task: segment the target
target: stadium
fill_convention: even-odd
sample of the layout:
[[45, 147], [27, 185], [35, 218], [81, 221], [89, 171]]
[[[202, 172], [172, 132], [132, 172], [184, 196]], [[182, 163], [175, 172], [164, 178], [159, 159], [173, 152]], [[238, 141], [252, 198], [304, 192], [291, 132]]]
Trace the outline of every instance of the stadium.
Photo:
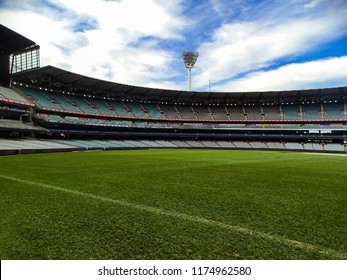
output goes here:
[[347, 123], [347, 87], [327, 88], [307, 90], [252, 92], [195, 92], [143, 87], [116, 83], [85, 76], [52, 66], [40, 67], [40, 45], [1, 24], [0, 29], [0, 109], [0, 170], [2, 216], [0, 255], [1, 259], [346, 259], [347, 253], [346, 183]]

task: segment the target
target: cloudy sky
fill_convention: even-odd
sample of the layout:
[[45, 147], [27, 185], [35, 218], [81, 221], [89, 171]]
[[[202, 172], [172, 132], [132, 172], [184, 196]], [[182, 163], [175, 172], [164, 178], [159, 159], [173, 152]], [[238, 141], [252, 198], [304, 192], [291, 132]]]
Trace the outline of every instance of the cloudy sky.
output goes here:
[[81, 74], [119, 83], [158, 88], [179, 89], [187, 90], [187, 73], [181, 56], [183, 51], [196, 51], [200, 54], [192, 74], [192, 89], [196, 91], [208, 91], [210, 83], [212, 91], [251, 91], [300, 89], [347, 86], [347, 0], [0, 0], [0, 23], [33, 40], [41, 46], [41, 66], [51, 65]]

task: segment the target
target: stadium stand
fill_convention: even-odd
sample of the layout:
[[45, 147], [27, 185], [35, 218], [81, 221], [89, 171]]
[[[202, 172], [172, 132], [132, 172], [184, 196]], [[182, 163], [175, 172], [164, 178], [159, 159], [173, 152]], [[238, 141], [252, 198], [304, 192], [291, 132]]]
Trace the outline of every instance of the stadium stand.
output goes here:
[[245, 115], [248, 120], [264, 120], [264, 112], [263, 112], [261, 107], [259, 106], [248, 106], [243, 108], [245, 109], [243, 110]]
[[347, 152], [347, 147], [343, 145], [339, 144], [327, 144], [329, 145], [324, 145], [323, 147], [325, 151], [333, 151], [331, 152], [335, 151], [342, 152]]
[[265, 143], [261, 142], [250, 142], [249, 144], [252, 148], [257, 149], [267, 149], [268, 147]]
[[271, 150], [277, 149], [277, 145], [276, 147], [275, 143], [271, 142], [266, 142], [265, 144], [268, 149], [273, 149]]
[[170, 148], [177, 148], [177, 146], [171, 142], [169, 141], [157, 140], [156, 143], [157, 143], [163, 147]]
[[142, 109], [142, 107], [139, 103], [123, 102], [123, 103], [127, 110], [131, 110], [130, 111], [133, 115], [134, 116], [141, 118], [150, 118], [150, 115]]
[[141, 106], [145, 112], [149, 115], [150, 118], [165, 118], [165, 113], [163, 112], [162, 114], [159, 108], [156, 104], [151, 104], [145, 103], [147, 104], [141, 104]]
[[208, 106], [208, 108], [212, 115], [214, 120], [227, 120], [231, 118], [228, 118], [226, 114], [226, 110], [224, 106]]
[[72, 105], [72, 111], [76, 110], [79, 111], [86, 113], [95, 114], [102, 114], [97, 110], [96, 106], [94, 109], [91, 105], [90, 102], [93, 102], [91, 98], [89, 103], [86, 99], [80, 96], [67, 95], [69, 96], [64, 95], [65, 99], [69, 102], [64, 104], [66, 107], [63, 106], [65, 110], [69, 110], [69, 106], [71, 108]]
[[233, 141], [233, 145], [234, 144], [236, 148], [247, 149], [253, 148], [252, 147], [249, 142], [235, 141]]
[[0, 85], [0, 101], [6, 102], [5, 101], [13, 103], [26, 105], [29, 106], [33, 106], [34, 104], [29, 100], [26, 98], [25, 98], [14, 90], [9, 88], [1, 87]]
[[31, 101], [35, 103], [35, 105], [41, 108], [48, 108], [53, 109], [60, 110], [64, 109], [57, 103], [59, 102], [54, 102], [53, 100], [49, 99], [49, 97], [44, 95], [41, 91], [36, 89], [25, 87], [19, 87], [21, 88], [17, 88], [16, 87], [17, 91], [21, 91], [22, 93], [26, 94]]
[[34, 124], [25, 123], [21, 121], [6, 119], [0, 119], [0, 128], [13, 131], [13, 130], [17, 130], [21, 131], [22, 130], [26, 131], [43, 132], [48, 132], [47, 130], [41, 127], [33, 125]]
[[347, 152], [347, 149], [345, 145], [337, 144], [327, 144], [323, 145], [315, 143], [307, 143], [303, 144], [297, 143], [288, 143], [284, 144], [273, 142], [269, 143], [257, 142], [255, 141], [251, 142], [233, 141], [235, 142], [219, 141], [183, 141], [137, 140], [62, 140], [32, 139], [0, 139], [0, 151], [12, 151], [12, 154], [24, 153], [68, 151], [95, 150], [124, 149], [158, 149], [163, 148], [167, 149], [178, 148], [192, 148], [235, 149], [247, 149], [268, 150], [266, 149], [281, 150], [310, 151], [319, 152]]
[[30, 139], [15, 139], [17, 140], [9, 139], [0, 139], [0, 145], [2, 150], [19, 150], [23, 151], [28, 150], [51, 150], [72, 149], [76, 147], [77, 146], [72, 145], [56, 143], [55, 141], [42, 140]]
[[232, 120], [239, 120], [243, 121], [248, 119], [248, 114], [244, 110], [243, 106], [238, 106], [236, 107], [226, 107], [225, 106], [228, 117]]
[[107, 105], [103, 99], [94, 98], [94, 99], [88, 101], [91, 106], [95, 108], [100, 114], [107, 115], [114, 115], [115, 113], [114, 109], [112, 110], [110, 106]]
[[324, 115], [325, 119], [347, 119], [347, 110], [345, 109], [346, 104], [341, 102], [337, 103], [324, 103], [323, 105]]
[[264, 120], [281, 120], [283, 119], [280, 113], [280, 107], [275, 105], [263, 105], [262, 108], [262, 112], [264, 116]]
[[234, 146], [231, 142], [227, 141], [219, 141], [217, 142], [220, 147], [225, 149], [234, 148], [235, 148], [235, 144]]
[[321, 105], [309, 104], [311, 105], [302, 105], [303, 115], [303, 119], [308, 120], [321, 120], [322, 118], [321, 110], [322, 111]]
[[[157, 148], [263, 149], [332, 152], [345, 152], [347, 143], [347, 87], [311, 90], [293, 91], [259, 92], [192, 92], [139, 87], [104, 81], [84, 76], [51, 66], [40, 67], [35, 63], [27, 71], [5, 74], [9, 77], [0, 77], [3, 85], [0, 89], [0, 138], [6, 146], [0, 146], [0, 150], [5, 150], [13, 144], [12, 148], [27, 151], [47, 150], [72, 149], [78, 150], [95, 149]], [[24, 48], [36, 43], [26, 38]], [[57, 147], [51, 146], [56, 143]], [[12, 49], [17, 51], [18, 47]]]
[[54, 92], [43, 92], [40, 90], [24, 87], [17, 87], [17, 91], [20, 91], [27, 95], [38, 107], [49, 109], [64, 110], [72, 112], [94, 115], [104, 115], [148, 119], [156, 118], [161, 119], [165, 118], [170, 119], [191, 119], [192, 121], [199, 120], [222, 120], [251, 121], [308, 120], [341, 119], [347, 118], [344, 108], [344, 103], [319, 105], [321, 104], [290, 105], [240, 106], [209, 106], [175, 105], [147, 104], [128, 102], [122, 102], [111, 100], [104, 100], [96, 98], [67, 95], [61, 94]]
[[196, 118], [200, 120], [209, 120], [213, 119], [211, 115], [211, 113], [208, 106], [204, 106], [200, 105], [201, 106], [191, 106], [193, 113]]
[[161, 112], [163, 112], [162, 116], [163, 115], [165, 115], [167, 118], [172, 119], [176, 119], [181, 118], [177, 110], [174, 106], [170, 105], [166, 105], [158, 104], [159, 107]]
[[201, 143], [204, 147], [209, 148], [218, 148], [222, 147], [217, 143], [219, 142], [213, 141], [201, 141]]
[[286, 145], [285, 143], [286, 149], [293, 150], [302, 150], [304, 148], [303, 145], [304, 144], [298, 143], [286, 143]]
[[286, 120], [302, 120], [302, 112], [300, 106], [301, 105], [284, 105], [280, 108], [282, 109], [281, 112], [283, 112], [283, 119]]
[[182, 119], [197, 119], [197, 117], [192, 110], [191, 106], [177, 105], [174, 106], [179, 115]]

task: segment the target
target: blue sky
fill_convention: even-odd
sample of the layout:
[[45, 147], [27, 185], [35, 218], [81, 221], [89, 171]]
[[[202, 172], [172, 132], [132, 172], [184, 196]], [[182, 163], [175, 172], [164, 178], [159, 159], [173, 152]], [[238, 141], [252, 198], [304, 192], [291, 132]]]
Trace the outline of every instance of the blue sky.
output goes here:
[[142, 86], [183, 90], [187, 90], [187, 73], [181, 57], [182, 51], [196, 51], [200, 54], [192, 74], [192, 89], [196, 91], [209, 91], [209, 82], [213, 92], [284, 90], [347, 86], [347, 0], [168, 0], [0, 0], [0, 23], [32, 39], [41, 46], [41, 66], [51, 65], [82, 74], [120, 83]]

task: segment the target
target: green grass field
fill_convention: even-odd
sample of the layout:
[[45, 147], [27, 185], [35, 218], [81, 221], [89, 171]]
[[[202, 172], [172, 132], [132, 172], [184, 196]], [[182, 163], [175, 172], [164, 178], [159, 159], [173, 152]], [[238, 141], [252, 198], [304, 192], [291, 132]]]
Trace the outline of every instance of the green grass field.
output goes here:
[[136, 150], [130, 151], [84, 152], [12, 156], [0, 157], [0, 259], [347, 259], [347, 157], [286, 152], [254, 151], [200, 150]]

